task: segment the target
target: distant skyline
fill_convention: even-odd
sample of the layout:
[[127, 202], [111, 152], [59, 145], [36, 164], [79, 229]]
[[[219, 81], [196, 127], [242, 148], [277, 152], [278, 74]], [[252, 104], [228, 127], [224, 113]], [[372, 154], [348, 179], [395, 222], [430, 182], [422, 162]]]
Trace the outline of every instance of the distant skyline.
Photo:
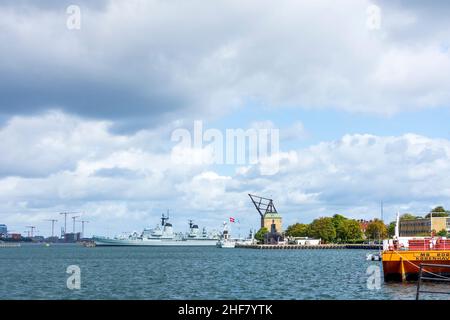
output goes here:
[[[51, 235], [51, 223], [45, 219], [58, 219], [54, 234], [59, 234], [63, 221], [58, 212], [78, 210], [87, 221], [86, 235], [111, 235], [156, 226], [162, 213], [170, 209], [175, 231], [187, 231], [188, 218], [209, 229], [220, 229], [222, 222], [231, 217], [238, 219], [242, 236], [259, 225], [259, 216], [248, 197], [248, 193], [273, 198], [285, 226], [295, 222], [309, 223], [316, 218], [338, 213], [356, 219], [380, 218], [380, 201], [384, 202], [385, 222], [393, 221], [397, 211], [424, 214], [439, 204], [450, 209], [450, 89], [450, 3], [445, 1], [368, 1], [352, 0], [338, 3], [331, 1], [163, 1], [55, 1], [7, 0], [0, 3], [0, 224], [7, 224], [9, 230], [24, 233], [26, 226], [35, 225], [39, 234]], [[202, 121], [204, 126], [224, 133], [226, 129], [279, 129], [279, 153], [256, 164], [182, 164], [172, 162], [175, 143], [170, 137], [176, 128], [191, 130], [195, 121]], [[76, 5], [80, 11], [79, 29], [68, 29], [68, 5]], [[271, 175], [261, 174], [264, 167], [273, 164], [274, 158], [279, 164], [278, 173]], [[207, 150], [189, 150], [191, 155]]]

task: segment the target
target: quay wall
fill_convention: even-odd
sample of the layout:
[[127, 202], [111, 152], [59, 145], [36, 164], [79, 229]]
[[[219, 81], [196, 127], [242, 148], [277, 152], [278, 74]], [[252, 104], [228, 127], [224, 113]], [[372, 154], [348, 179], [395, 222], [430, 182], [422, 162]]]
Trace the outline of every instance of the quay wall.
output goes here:
[[298, 249], [318, 249], [316, 250], [325, 249], [358, 249], [377, 250], [382, 249], [382, 245], [353, 244], [332, 244], [310, 245], [296, 245], [286, 244], [282, 245], [258, 244], [247, 245], [241, 244], [236, 244], [236, 248], [257, 249], [283, 249], [287, 250]]

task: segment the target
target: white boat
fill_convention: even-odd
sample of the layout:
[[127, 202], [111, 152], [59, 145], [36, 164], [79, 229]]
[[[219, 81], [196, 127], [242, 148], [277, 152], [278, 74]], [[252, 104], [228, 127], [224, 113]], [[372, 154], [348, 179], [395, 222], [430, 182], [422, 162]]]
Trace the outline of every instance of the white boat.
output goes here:
[[167, 222], [170, 217], [162, 215], [161, 220], [161, 224], [152, 229], [144, 229], [141, 234], [134, 232], [129, 235], [125, 235], [113, 238], [94, 236], [93, 240], [96, 246], [215, 246], [219, 238], [220, 235], [208, 233], [204, 227], [201, 233], [199, 231], [199, 227], [190, 220], [189, 223], [189, 231], [187, 234], [175, 233], [174, 234], [172, 224]]
[[253, 230], [250, 230], [250, 232], [247, 238], [243, 239], [243, 238], [236, 239], [236, 245], [240, 245], [243, 246], [248, 245], [252, 245], [256, 243], [256, 240], [254, 238], [254, 234]]
[[381, 261], [382, 259], [381, 255], [377, 253], [371, 253], [366, 255], [366, 260], [369, 261]]
[[225, 221], [221, 237], [221, 239], [217, 241], [216, 246], [219, 248], [235, 248], [236, 242], [236, 241], [230, 238], [230, 235], [227, 224]]

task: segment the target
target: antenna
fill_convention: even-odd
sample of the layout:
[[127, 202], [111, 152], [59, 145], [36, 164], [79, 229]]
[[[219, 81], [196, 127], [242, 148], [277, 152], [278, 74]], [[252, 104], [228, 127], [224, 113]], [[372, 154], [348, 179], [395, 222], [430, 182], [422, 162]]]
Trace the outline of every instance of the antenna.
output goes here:
[[395, 238], [398, 239], [400, 235], [399, 233], [400, 231], [400, 214], [398, 210], [397, 212], [396, 219], [395, 234]]
[[52, 239], [54, 236], [54, 223], [58, 221], [59, 220], [53, 219], [47, 219], [44, 221], [51, 221], [52, 223]]

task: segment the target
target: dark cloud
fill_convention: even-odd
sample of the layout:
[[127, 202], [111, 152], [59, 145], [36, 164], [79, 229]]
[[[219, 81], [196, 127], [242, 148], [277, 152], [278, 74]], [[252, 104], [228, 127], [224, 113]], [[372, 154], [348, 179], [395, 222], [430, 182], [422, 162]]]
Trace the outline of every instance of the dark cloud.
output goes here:
[[375, 3], [379, 5], [386, 6], [394, 6], [405, 9], [416, 10], [421, 12], [425, 12], [440, 15], [446, 15], [450, 9], [450, 2], [446, 0], [435, 0], [431, 1], [415, 0], [376, 0]]
[[185, 103], [180, 97], [160, 92], [156, 85], [146, 93], [133, 88], [128, 88], [126, 84], [101, 82], [101, 80], [70, 77], [58, 78], [57, 75], [45, 74], [37, 80], [32, 77], [16, 77], [15, 81], [11, 81], [15, 75], [0, 77], [0, 109], [4, 117], [19, 114], [26, 115], [39, 113], [48, 109], [63, 109], [66, 113], [80, 114], [86, 117], [95, 118], [107, 118], [116, 122], [116, 131], [127, 131], [134, 128], [128, 124], [131, 122], [139, 127], [145, 127], [157, 124], [156, 116], [160, 117], [183, 107]]
[[28, 0], [1, 0], [0, 7], [9, 8], [16, 8], [20, 9], [29, 8], [34, 8], [47, 10], [56, 11], [62, 10], [64, 12], [68, 6], [73, 5], [77, 5], [81, 7], [99, 10], [104, 9], [111, 0], [97, 0], [93, 1], [87, 0], [42, 0], [38, 1]]
[[[144, 34], [132, 35], [126, 30], [116, 38], [107, 29], [119, 30], [120, 26], [102, 16], [109, 1], [99, 1], [95, 6], [88, 1], [45, 1], [41, 2], [27, 1], [8, 1], [0, 4], [5, 11], [1, 15], [7, 22], [0, 27], [0, 121], [14, 115], [32, 115], [51, 109], [59, 109], [67, 113], [95, 119], [105, 119], [112, 120], [114, 124], [111, 130], [121, 133], [158, 125], [175, 114], [182, 117], [184, 110], [191, 110], [195, 103], [192, 99], [193, 95], [184, 91], [173, 82], [171, 71], [159, 64], [160, 55], [165, 55], [164, 49], [153, 47]], [[81, 6], [81, 30], [72, 31], [67, 29], [65, 23], [67, 16], [65, 10], [66, 4], [75, 4]], [[96, 21], [99, 16], [105, 19], [105, 25]], [[132, 40], [125, 38], [129, 36], [136, 37]]]
[[[380, 7], [382, 11], [382, 24], [387, 21], [388, 35], [400, 43], [406, 43], [411, 45], [415, 45], [434, 40], [435, 36], [448, 32], [448, 17], [450, 13], [450, 2], [446, 1], [394, 0], [378, 0], [373, 2]], [[402, 19], [395, 13], [400, 13], [412, 15], [414, 20], [405, 27], [400, 22], [400, 28], [395, 25], [399, 22], [395, 20]], [[450, 43], [447, 35], [447, 41], [447, 45]]]

